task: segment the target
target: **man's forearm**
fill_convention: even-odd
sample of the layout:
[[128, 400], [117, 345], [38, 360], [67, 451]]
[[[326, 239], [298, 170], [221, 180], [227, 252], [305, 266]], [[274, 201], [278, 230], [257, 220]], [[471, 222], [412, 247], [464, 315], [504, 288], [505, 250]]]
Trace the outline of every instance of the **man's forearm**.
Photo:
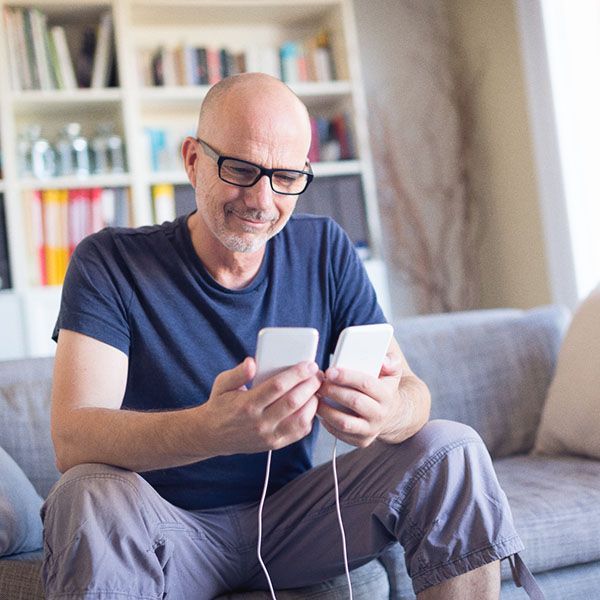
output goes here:
[[59, 427], [53, 424], [52, 432], [58, 469], [63, 472], [78, 464], [92, 462], [109, 464], [140, 472], [189, 464], [218, 455], [221, 451], [218, 445], [218, 439], [210, 435], [211, 426], [203, 420], [202, 407], [160, 412], [145, 412], [89, 407], [72, 409], [68, 420], [63, 420], [63, 425]]

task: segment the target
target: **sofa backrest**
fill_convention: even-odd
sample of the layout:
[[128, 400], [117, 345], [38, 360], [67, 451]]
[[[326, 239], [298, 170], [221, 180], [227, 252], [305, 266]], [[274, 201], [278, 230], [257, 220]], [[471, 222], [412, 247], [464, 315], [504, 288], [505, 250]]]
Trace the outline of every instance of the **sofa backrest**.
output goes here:
[[14, 361], [0, 362], [0, 446], [6, 450], [25, 473], [41, 496], [45, 497], [51, 487], [59, 477], [54, 461], [54, 453], [50, 435], [50, 401], [53, 358], [35, 358]]
[[432, 395], [432, 418], [446, 418], [466, 423], [478, 431], [494, 458], [524, 453], [532, 449], [545, 398], [555, 367], [559, 347], [569, 319], [569, 313], [564, 307], [548, 306], [525, 311], [509, 309], [488, 310], [415, 317], [399, 321], [395, 327], [395, 334], [411, 368], [428, 384]]

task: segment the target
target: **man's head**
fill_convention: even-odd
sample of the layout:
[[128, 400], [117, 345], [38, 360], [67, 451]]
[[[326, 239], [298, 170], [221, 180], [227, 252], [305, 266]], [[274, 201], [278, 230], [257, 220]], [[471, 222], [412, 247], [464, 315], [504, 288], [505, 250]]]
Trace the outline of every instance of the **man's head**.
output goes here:
[[[287, 86], [277, 79], [264, 74], [253, 73], [230, 77], [213, 86], [203, 102], [198, 123], [197, 136], [222, 156], [238, 158], [266, 168], [305, 170], [310, 140], [310, 123], [306, 108]], [[188, 175], [194, 188], [199, 215], [204, 227], [224, 246], [231, 252], [254, 252], [262, 249], [266, 241], [285, 226], [295, 207], [297, 196], [281, 195], [272, 190], [268, 177], [264, 176], [252, 187], [238, 187], [219, 179], [217, 161], [195, 140], [188, 138], [184, 145], [183, 154]]]

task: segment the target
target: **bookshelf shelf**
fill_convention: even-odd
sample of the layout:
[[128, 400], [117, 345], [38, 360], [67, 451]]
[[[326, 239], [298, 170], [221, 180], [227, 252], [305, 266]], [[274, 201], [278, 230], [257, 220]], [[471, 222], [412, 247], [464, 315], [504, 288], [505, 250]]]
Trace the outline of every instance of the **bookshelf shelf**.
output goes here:
[[[367, 108], [362, 86], [352, 0], [81, 0], [74, 5], [70, 0], [0, 0], [0, 63], [8, 67], [0, 70], [0, 146], [3, 152], [3, 177], [0, 181], [5, 210], [12, 290], [3, 293], [6, 309], [0, 303], [0, 323], [10, 314], [18, 314], [22, 322], [10, 339], [0, 338], [0, 349], [14, 356], [51, 354], [54, 348], [49, 336], [60, 301], [61, 287], [33, 285], [41, 279], [30, 276], [36, 246], [28, 237], [37, 226], [31, 211], [38, 197], [58, 192], [70, 200], [78, 194], [91, 196], [101, 187], [102, 202], [113, 193], [115, 212], [135, 226], [153, 223], [153, 185], [174, 185], [175, 200], [182, 208], [192, 192], [178, 154], [181, 139], [195, 130], [199, 107], [210, 86], [206, 85], [178, 85], [152, 86], [142, 58], [162, 46], [169, 52], [195, 50], [198, 62], [202, 49], [220, 52], [221, 67], [230, 65], [224, 56], [242, 59], [235, 68], [272, 72], [272, 58], [294, 92], [305, 102], [324, 142], [334, 146], [311, 155], [316, 179], [312, 186], [315, 206], [331, 206], [331, 217], [346, 209], [346, 220], [353, 218], [353, 210], [364, 216], [359, 239], [368, 241], [368, 269], [384, 305], [387, 293], [381, 248], [381, 234], [366, 120]], [[92, 142], [101, 124], [109, 123], [124, 142], [127, 173], [38, 179], [18, 175], [23, 162], [16, 157], [27, 141], [24, 134], [40, 128], [44, 139], [55, 145], [67, 123], [80, 122], [82, 135]], [[100, 79], [106, 87], [85, 88], [59, 83], [58, 74], [65, 64], [65, 53], [44, 63], [54, 75], [55, 85], [43, 86], [40, 75], [44, 70], [25, 48], [25, 58], [15, 52], [15, 21], [18, 36], [27, 35], [20, 19], [31, 18], [34, 12], [47, 27], [58, 54], [61, 29], [79, 82], [78, 61], [85, 35], [94, 29], [98, 40], [108, 12], [111, 24], [108, 53], [115, 66]], [[314, 52], [315, 44], [326, 52], [329, 69], [309, 63], [306, 69], [287, 70], [281, 65], [282, 47], [295, 45], [305, 53]], [[206, 78], [182, 76], [180, 61], [177, 76], [162, 82], [205, 82]], [[351, 202], [332, 202], [330, 198], [347, 197], [342, 190], [350, 190]], [[158, 150], [154, 140], [164, 132], [167, 143]], [[353, 156], [353, 160], [316, 161], [336, 156]], [[349, 135], [345, 152], [339, 127]], [[38, 85], [34, 85], [33, 69], [38, 69]], [[322, 201], [330, 191], [329, 204]], [[4, 18], [7, 9], [13, 18]], [[28, 67], [30, 79], [23, 73]]]
[[87, 104], [112, 103], [121, 102], [123, 94], [120, 88], [105, 88], [97, 89], [83, 88], [74, 90], [50, 90], [46, 91], [38, 90], [32, 90], [13, 92], [11, 95], [12, 102], [16, 105], [20, 105], [24, 104], [38, 107], [49, 103], [69, 106], [73, 104]]
[[127, 174], [114, 174], [112, 175], [91, 175], [83, 177], [56, 177], [45, 179], [28, 178], [19, 180], [18, 185], [21, 190], [52, 189], [71, 189], [84, 188], [107, 187], [127, 187], [131, 185], [131, 176]]
[[[201, 102], [210, 88], [207, 84], [199, 86], [164, 86], [142, 87], [139, 93], [140, 102], [146, 105], [165, 105], [186, 104], [193, 103], [195, 107]], [[290, 88], [309, 106], [314, 105], [315, 101], [330, 102], [348, 97], [352, 93], [351, 81], [331, 81], [329, 82], [310, 82], [290, 84]]]

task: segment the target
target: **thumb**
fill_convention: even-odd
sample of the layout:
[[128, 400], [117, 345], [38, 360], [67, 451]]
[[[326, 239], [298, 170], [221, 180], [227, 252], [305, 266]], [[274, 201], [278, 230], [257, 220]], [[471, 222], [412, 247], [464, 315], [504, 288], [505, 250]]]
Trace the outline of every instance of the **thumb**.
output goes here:
[[384, 359], [383, 364], [380, 371], [380, 376], [402, 376], [402, 369], [401, 360], [398, 358], [390, 355], [386, 355]]
[[232, 369], [221, 372], [217, 377], [213, 385], [213, 392], [222, 393], [238, 390], [244, 387], [246, 383], [254, 377], [256, 369], [256, 365], [253, 358], [247, 357], [244, 361]]

